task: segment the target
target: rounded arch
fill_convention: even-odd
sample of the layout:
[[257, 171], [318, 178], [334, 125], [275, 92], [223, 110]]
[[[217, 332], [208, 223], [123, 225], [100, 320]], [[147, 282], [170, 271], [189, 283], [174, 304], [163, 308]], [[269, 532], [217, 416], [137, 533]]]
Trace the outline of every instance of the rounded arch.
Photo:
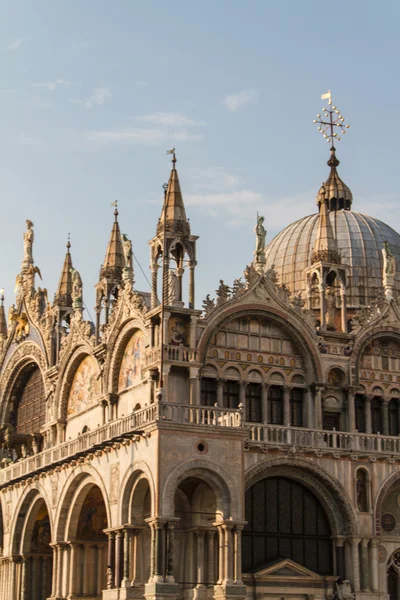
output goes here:
[[54, 530], [54, 542], [64, 541], [67, 530], [69, 515], [71, 509], [77, 496], [83, 488], [89, 484], [95, 485], [99, 488], [103, 498], [106, 510], [107, 520], [110, 528], [112, 526], [111, 513], [109, 499], [103, 480], [100, 475], [93, 466], [86, 466], [72, 472], [65, 483], [62, 489], [59, 497], [58, 506], [54, 521], [55, 525]]
[[329, 386], [336, 387], [342, 387], [346, 385], [347, 380], [347, 376], [344, 370], [341, 366], [334, 365], [330, 367], [327, 373], [327, 382]]
[[[303, 324], [299, 323], [297, 328], [293, 323], [288, 320], [288, 315], [283, 311], [278, 308], [256, 303], [250, 303], [239, 306], [233, 306], [223, 307], [216, 316], [212, 315], [210, 321], [205, 328], [200, 338], [198, 347], [199, 359], [204, 365], [207, 361], [208, 348], [214, 335], [223, 327], [229, 323], [232, 319], [248, 318], [256, 316], [273, 321], [281, 327], [286, 332], [296, 345], [304, 362], [305, 370], [308, 374], [310, 382], [323, 380], [322, 368], [319, 354], [315, 342]], [[296, 321], [293, 315], [291, 321]]]
[[165, 482], [161, 495], [163, 499], [162, 514], [166, 517], [174, 517], [174, 505], [175, 493], [181, 482], [188, 477], [195, 477], [205, 481], [211, 488], [214, 492], [217, 499], [217, 510], [226, 518], [232, 517], [233, 519], [238, 518], [239, 512], [239, 500], [237, 492], [237, 483], [232, 478], [229, 472], [224, 469], [220, 464], [210, 460], [195, 460], [180, 464], [170, 473]]
[[400, 481], [400, 470], [391, 474], [381, 485], [376, 495], [376, 499], [374, 509], [375, 535], [382, 535], [382, 525], [381, 521], [382, 517], [382, 512], [383, 504], [391, 488]]
[[145, 328], [143, 322], [138, 318], [131, 318], [124, 324], [117, 337], [110, 351], [110, 360], [108, 365], [106, 365], [105, 374], [106, 379], [105, 386], [109, 393], [118, 393], [118, 384], [120, 369], [126, 347], [134, 334], [139, 331], [143, 334], [146, 348], [149, 344], [148, 333]]
[[267, 377], [266, 379], [268, 383], [279, 385], [284, 385], [286, 382], [286, 375], [284, 371], [279, 369], [273, 368], [272, 372], [268, 373]]
[[73, 353], [70, 357], [59, 377], [59, 387], [56, 391], [56, 397], [58, 397], [58, 401], [56, 409], [58, 417], [60, 420], [65, 422], [67, 418], [68, 403], [69, 395], [74, 378], [77, 371], [82, 362], [89, 356], [94, 360], [99, 373], [101, 373], [100, 366], [96, 358], [92, 353], [90, 348], [85, 345], [80, 345]]
[[364, 352], [368, 345], [376, 339], [390, 338], [400, 344], [400, 329], [392, 326], [383, 325], [381, 321], [380, 323], [366, 331], [361, 333], [361, 334], [356, 340], [350, 360], [350, 373], [351, 385], [359, 385], [359, 373], [362, 367], [361, 362]]
[[153, 477], [149, 466], [143, 461], [135, 461], [126, 472], [120, 486], [121, 492], [120, 498], [121, 498], [118, 510], [118, 516], [119, 522], [124, 523], [130, 522], [129, 520], [132, 501], [136, 489], [136, 485], [140, 479], [145, 478], [148, 484], [150, 492], [150, 498], [151, 516], [156, 514], [155, 500], [155, 486]]
[[228, 363], [224, 369], [223, 370], [223, 377], [229, 379], [231, 379], [235, 381], [240, 381], [242, 377], [242, 375], [238, 368], [235, 366], [233, 366]]
[[246, 378], [248, 382], [262, 383], [265, 379], [265, 373], [259, 368], [252, 366], [251, 366], [246, 369], [245, 374], [245, 378]]
[[370, 494], [371, 482], [370, 471], [366, 466], [362, 465], [357, 467], [354, 472], [355, 495], [357, 508], [359, 512], [369, 512], [371, 504]]
[[221, 376], [222, 374], [219, 365], [216, 365], [210, 362], [207, 362], [205, 366], [202, 368], [201, 375], [203, 377], [208, 377], [217, 378]]
[[317, 498], [326, 512], [334, 536], [341, 535], [356, 535], [358, 531], [357, 520], [349, 497], [345, 489], [323, 469], [305, 459], [292, 460], [284, 458], [273, 460], [264, 460], [250, 468], [245, 474], [245, 489], [247, 490], [259, 481], [268, 477], [283, 477], [300, 482], [311, 491]]
[[24, 369], [30, 364], [35, 363], [39, 369], [41, 373], [46, 395], [47, 395], [49, 385], [44, 375], [48, 367], [47, 360], [40, 347], [35, 342], [25, 342], [15, 350], [6, 364], [2, 377], [0, 392], [3, 399], [1, 411], [1, 422], [4, 423], [8, 412], [13, 391]]
[[26, 534], [36, 517], [39, 502], [43, 502], [47, 510], [49, 516], [51, 533], [53, 538], [54, 532], [54, 525], [50, 508], [51, 506], [44, 489], [40, 484], [36, 483], [35, 488], [27, 489], [20, 499], [14, 512], [15, 517], [10, 529], [10, 546], [12, 554], [17, 555], [23, 553], [23, 544], [26, 539]]

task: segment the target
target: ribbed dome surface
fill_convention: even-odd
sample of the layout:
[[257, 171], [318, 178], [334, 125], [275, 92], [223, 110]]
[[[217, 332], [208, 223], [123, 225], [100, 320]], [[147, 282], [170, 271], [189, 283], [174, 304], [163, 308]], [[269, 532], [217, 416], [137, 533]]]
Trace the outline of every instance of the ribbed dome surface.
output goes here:
[[[383, 241], [387, 241], [396, 259], [396, 268], [400, 270], [400, 235], [388, 225], [377, 219], [348, 210], [330, 211], [329, 216], [342, 260], [342, 264], [349, 265], [347, 296], [347, 306], [368, 306], [377, 296], [382, 286], [383, 259], [382, 255]], [[294, 293], [302, 292], [305, 300], [306, 280], [305, 269], [310, 266], [319, 220], [319, 213], [303, 218], [287, 227], [270, 242], [266, 249], [266, 268], [274, 267], [277, 272], [280, 284], [284, 284]], [[400, 290], [400, 276], [398, 270], [395, 279], [395, 289], [398, 294]]]

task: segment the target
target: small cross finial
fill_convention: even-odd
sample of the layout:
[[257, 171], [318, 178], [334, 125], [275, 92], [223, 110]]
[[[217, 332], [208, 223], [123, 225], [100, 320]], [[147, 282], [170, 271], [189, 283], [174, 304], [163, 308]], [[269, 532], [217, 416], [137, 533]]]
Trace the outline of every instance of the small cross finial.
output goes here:
[[68, 233], [67, 248], [69, 254], [70, 247], [71, 249], [70, 237], [70, 233]]
[[337, 107], [332, 104], [332, 94], [330, 90], [327, 93], [322, 95], [320, 99], [328, 99], [328, 108], [323, 108], [324, 115], [318, 114], [316, 119], [313, 122], [317, 125], [319, 130], [328, 143], [331, 143], [333, 150], [335, 147], [335, 140], [340, 141], [341, 137], [337, 133], [345, 134], [350, 125], [344, 123], [345, 119], [341, 114]]
[[2, 287], [0, 290], [0, 298], [1, 306], [3, 306], [4, 302], [4, 290]]
[[115, 207], [114, 213], [115, 219], [117, 222], [118, 213], [119, 215], [118, 208], [118, 200], [116, 200], [110, 204], [112, 205], [110, 206]]

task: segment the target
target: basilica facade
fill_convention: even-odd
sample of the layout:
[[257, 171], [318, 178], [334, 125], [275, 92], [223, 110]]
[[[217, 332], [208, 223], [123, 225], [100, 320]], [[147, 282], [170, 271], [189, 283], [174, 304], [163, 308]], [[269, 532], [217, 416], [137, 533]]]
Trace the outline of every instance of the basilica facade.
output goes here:
[[53, 302], [39, 285], [40, 272], [34, 261], [34, 224], [27, 220], [21, 269], [17, 279], [16, 302], [6, 316], [2, 299], [0, 310], [0, 600], [129, 599], [279, 599], [398, 600], [400, 592], [400, 308], [400, 235], [381, 221], [352, 211], [352, 193], [339, 177], [336, 153], [332, 146], [327, 180], [317, 193], [317, 211], [287, 227], [268, 244], [262, 216], [257, 219], [255, 257], [230, 286], [221, 280], [215, 295], [209, 293], [200, 309], [195, 303], [196, 237], [186, 216], [175, 156], [159, 222], [150, 244], [151, 293], [135, 290], [131, 240], [121, 233], [117, 208], [96, 291], [96, 323], [84, 319], [83, 284], [68, 246], [57, 290]]

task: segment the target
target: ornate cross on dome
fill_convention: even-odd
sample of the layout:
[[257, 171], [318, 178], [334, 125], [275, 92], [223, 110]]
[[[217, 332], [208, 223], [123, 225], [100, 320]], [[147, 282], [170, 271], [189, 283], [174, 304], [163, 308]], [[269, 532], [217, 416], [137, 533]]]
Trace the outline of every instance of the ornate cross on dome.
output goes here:
[[345, 134], [350, 125], [344, 123], [345, 119], [341, 114], [337, 107], [332, 105], [332, 95], [330, 89], [329, 92], [321, 96], [321, 99], [328, 99], [328, 108], [323, 108], [324, 115], [318, 114], [316, 119], [313, 122], [318, 125], [318, 129], [329, 144], [331, 142], [333, 149], [335, 140], [339, 140], [342, 138], [337, 134]]

